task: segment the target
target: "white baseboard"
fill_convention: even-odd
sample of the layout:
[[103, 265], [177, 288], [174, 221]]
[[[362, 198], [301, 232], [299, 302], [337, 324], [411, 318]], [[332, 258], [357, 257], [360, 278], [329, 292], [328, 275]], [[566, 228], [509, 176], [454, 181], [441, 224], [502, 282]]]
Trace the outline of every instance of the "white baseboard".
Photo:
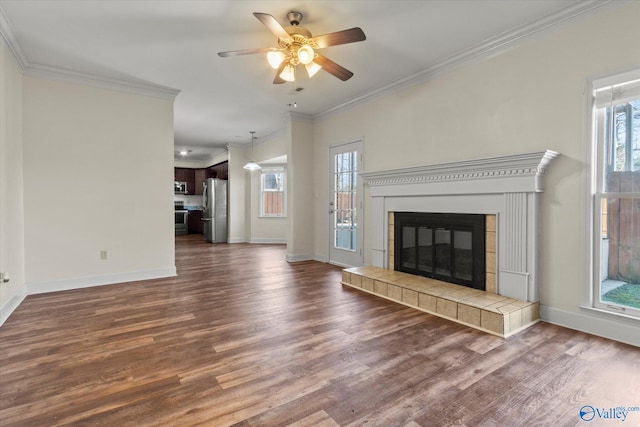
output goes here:
[[287, 244], [287, 239], [285, 238], [251, 238], [249, 242], [249, 243], [254, 244]]
[[554, 324], [587, 333], [618, 341], [640, 347], [640, 321], [621, 319], [616, 319], [613, 314], [601, 313], [589, 310], [588, 312], [584, 309], [581, 313], [570, 312], [540, 304], [540, 316], [542, 320]]
[[304, 261], [315, 260], [315, 258], [314, 254], [289, 254], [287, 253], [285, 257], [286, 261], [289, 262], [297, 262]]
[[61, 280], [54, 281], [26, 283], [26, 293], [29, 295], [69, 290], [127, 282], [172, 277], [177, 275], [176, 266], [166, 268], [129, 272], [106, 275], [85, 277]]
[[327, 263], [328, 261], [328, 257], [324, 255], [316, 254], [315, 254], [313, 259], [319, 262]]
[[2, 326], [12, 313], [17, 309], [21, 302], [25, 299], [26, 295], [26, 290], [24, 284], [13, 297], [9, 299], [5, 305], [0, 308], [0, 326]]
[[228, 241], [229, 244], [242, 243], [247, 243], [249, 242], [248, 239], [247, 239], [243, 237], [238, 237], [240, 238], [229, 238]]

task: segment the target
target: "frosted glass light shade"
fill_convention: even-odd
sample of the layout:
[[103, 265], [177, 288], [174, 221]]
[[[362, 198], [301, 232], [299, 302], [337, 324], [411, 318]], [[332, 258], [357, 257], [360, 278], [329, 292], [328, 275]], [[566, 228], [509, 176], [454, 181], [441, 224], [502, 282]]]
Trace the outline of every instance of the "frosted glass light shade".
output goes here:
[[294, 67], [290, 64], [286, 65], [280, 75], [280, 79], [281, 78], [286, 81], [291, 82], [295, 81], [295, 72]]
[[252, 171], [261, 169], [261, 166], [255, 162], [253, 161], [251, 161], [246, 164], [242, 167], [245, 169]]
[[304, 45], [299, 48], [297, 53], [298, 59], [302, 64], [306, 65], [312, 62], [314, 58], [314, 52], [312, 47], [308, 45]]
[[322, 67], [316, 63], [314, 62], [312, 62], [306, 65], [305, 66], [305, 67], [309, 76], [309, 77], [313, 77]]
[[274, 69], [278, 69], [278, 68], [284, 59], [285, 58], [285, 54], [281, 51], [275, 50], [277, 51], [269, 51], [267, 54], [267, 59], [269, 63], [270, 66]]

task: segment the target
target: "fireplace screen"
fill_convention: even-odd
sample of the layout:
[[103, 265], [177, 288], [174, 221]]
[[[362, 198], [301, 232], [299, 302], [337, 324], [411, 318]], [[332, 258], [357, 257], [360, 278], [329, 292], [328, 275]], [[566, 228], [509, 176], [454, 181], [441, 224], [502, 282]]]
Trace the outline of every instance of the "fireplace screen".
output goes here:
[[395, 270], [424, 276], [484, 290], [485, 286], [485, 215], [462, 214], [419, 213], [395, 212], [395, 252]]

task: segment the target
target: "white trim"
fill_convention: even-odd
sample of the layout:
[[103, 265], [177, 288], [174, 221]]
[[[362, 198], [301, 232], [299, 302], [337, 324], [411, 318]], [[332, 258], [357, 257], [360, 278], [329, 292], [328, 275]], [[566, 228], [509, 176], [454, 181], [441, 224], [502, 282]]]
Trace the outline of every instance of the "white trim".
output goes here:
[[314, 254], [290, 254], [287, 253], [284, 259], [288, 262], [293, 262], [306, 261], [315, 260], [315, 257], [316, 258]]
[[62, 291], [114, 284], [121, 283], [163, 278], [177, 276], [176, 266], [159, 269], [137, 271], [98, 276], [92, 276], [69, 279], [42, 282], [26, 283], [26, 289], [28, 295]]
[[2, 8], [0, 6], [0, 35], [8, 48], [17, 64], [23, 72], [27, 63], [28, 65], [28, 60], [16, 38], [11, 25]]
[[556, 31], [562, 28], [562, 24], [570, 24], [578, 18], [585, 18], [628, 3], [633, 0], [584, 0], [575, 3], [561, 10], [526, 25], [505, 32], [458, 53], [438, 63], [427, 69], [368, 93], [351, 99], [314, 116], [314, 120], [340, 113], [368, 102], [379, 97], [385, 96], [431, 79], [465, 65], [480, 61], [530, 41], [535, 37], [544, 35], [552, 31]]
[[180, 92], [180, 90], [164, 86], [143, 82], [137, 82], [118, 79], [92, 74], [85, 73], [37, 64], [29, 63], [24, 69], [23, 75], [31, 77], [82, 85], [104, 89], [118, 91], [128, 93], [159, 98], [173, 101]]
[[363, 173], [359, 174], [371, 188], [371, 196], [395, 195], [400, 193], [405, 195], [444, 194], [464, 194], [475, 193], [492, 194], [530, 192], [543, 192], [542, 178], [547, 167], [559, 154], [555, 151], [547, 150], [543, 152], [538, 152], [478, 159], [399, 169]]
[[0, 325], [1, 327], [10, 316], [18, 307], [27, 296], [24, 284], [15, 295], [11, 298], [5, 304], [0, 310]]
[[249, 242], [249, 243], [254, 244], [286, 244], [288, 239], [284, 238], [251, 238]]
[[248, 239], [245, 237], [236, 237], [234, 238], [228, 238], [228, 244], [234, 244], [245, 243], [249, 243], [249, 239]]
[[540, 304], [540, 316], [543, 321], [590, 334], [618, 341], [640, 347], [640, 321], [636, 321], [631, 319], [623, 319], [611, 313], [589, 307], [580, 307], [584, 311], [579, 313], [571, 312], [552, 307], [547, 306]]
[[317, 253], [313, 256], [313, 260], [324, 263], [328, 263], [328, 258], [326, 255], [318, 254]]

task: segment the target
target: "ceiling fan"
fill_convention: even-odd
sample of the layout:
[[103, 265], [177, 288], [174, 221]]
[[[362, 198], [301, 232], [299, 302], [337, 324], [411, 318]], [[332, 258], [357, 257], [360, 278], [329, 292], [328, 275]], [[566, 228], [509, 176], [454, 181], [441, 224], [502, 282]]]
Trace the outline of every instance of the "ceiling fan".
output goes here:
[[280, 84], [295, 81], [295, 70], [298, 65], [304, 65], [310, 78], [322, 68], [344, 82], [353, 76], [352, 72], [315, 51], [332, 46], [362, 41], [366, 39], [364, 32], [357, 27], [313, 37], [309, 30], [299, 25], [303, 17], [302, 13], [293, 10], [287, 14], [290, 26], [282, 27], [273, 16], [265, 13], [254, 12], [253, 15], [265, 25], [278, 39], [278, 47], [269, 47], [252, 49], [218, 52], [219, 57], [223, 57], [261, 53], [267, 53], [267, 59], [271, 67], [277, 70], [273, 84]]

